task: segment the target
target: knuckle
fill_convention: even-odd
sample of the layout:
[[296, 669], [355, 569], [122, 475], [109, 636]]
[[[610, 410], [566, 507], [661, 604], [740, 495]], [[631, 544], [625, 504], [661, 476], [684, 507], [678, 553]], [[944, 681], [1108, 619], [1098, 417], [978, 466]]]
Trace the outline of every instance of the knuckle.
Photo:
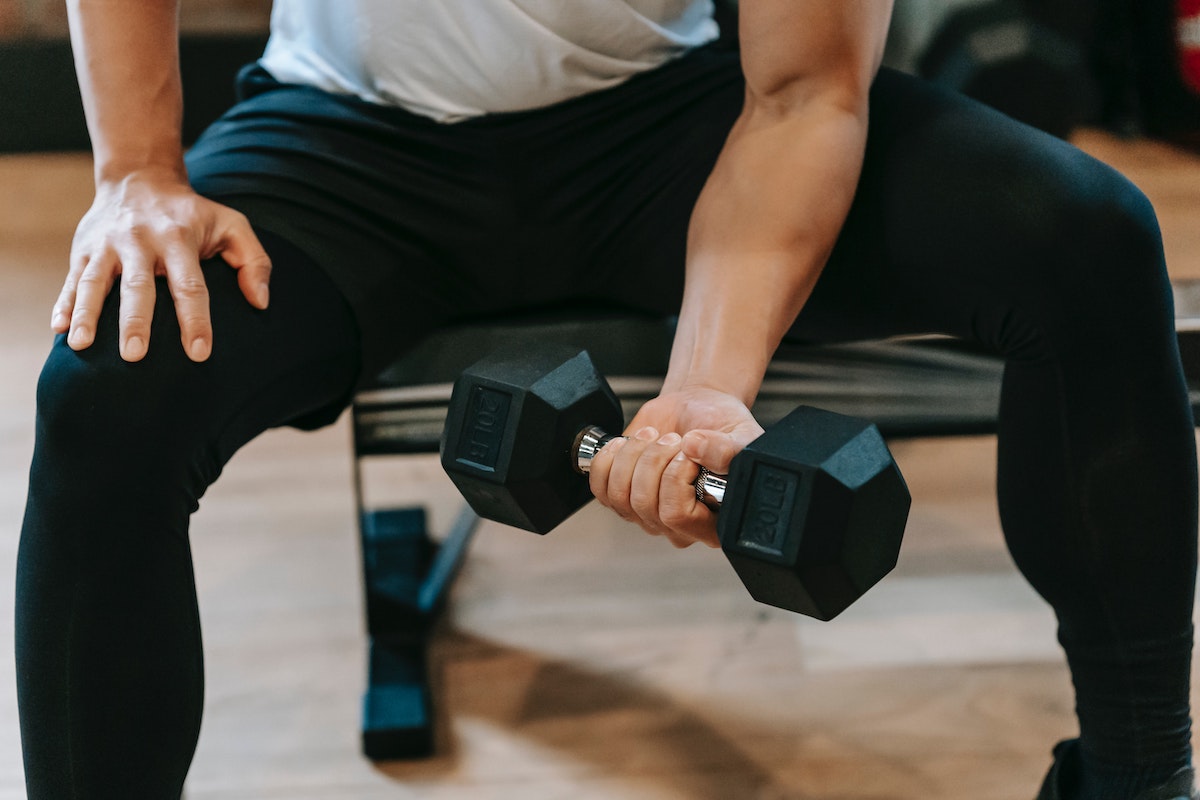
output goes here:
[[608, 507], [623, 520], [636, 524], [640, 524], [640, 519], [628, 506], [618, 503], [611, 503]]
[[180, 324], [182, 329], [188, 331], [192, 337], [199, 336], [207, 336], [210, 332], [210, 324], [209, 319], [205, 316], [194, 314], [180, 315]]
[[630, 507], [641, 519], [652, 520], [658, 517], [655, 498], [648, 496], [644, 493], [635, 491], [630, 498]]
[[175, 295], [185, 299], [196, 300], [206, 298], [208, 293], [206, 284], [201, 275], [195, 274], [188, 274], [175, 280], [173, 287]]
[[197, 260], [199, 234], [190, 226], [178, 223], [163, 234], [163, 248], [165, 255], [169, 258]]
[[673, 457], [668, 464], [664, 472], [667, 477], [674, 478], [682, 478], [689, 475], [698, 469], [693, 462], [686, 458], [677, 458]]
[[152, 238], [153, 230], [143, 222], [134, 222], [127, 227], [127, 234], [130, 240], [140, 245], [144, 244]]
[[140, 329], [138, 330], [150, 328], [150, 317], [140, 313], [132, 312], [121, 314], [121, 324], [123, 328]]
[[164, 241], [173, 244], [179, 244], [187, 242], [191, 239], [192, 231], [190, 226], [176, 220], [169, 220], [161, 225], [157, 232], [157, 236]]
[[670, 531], [668, 531], [660, 525], [652, 521], [638, 520], [636, 524], [647, 534], [655, 536], [661, 536], [668, 535]]
[[107, 288], [108, 282], [108, 277], [95, 271], [88, 271], [80, 276], [77, 286], [81, 290], [92, 290], [102, 288]]
[[272, 266], [270, 258], [264, 253], [260, 253], [251, 257], [242, 268], [261, 272], [269, 272]]
[[237, 237], [251, 230], [251, 226], [248, 217], [238, 210], [216, 203], [211, 209], [211, 221], [215, 235], [219, 239], [227, 241], [232, 237]]
[[143, 292], [149, 290], [153, 285], [153, 277], [148, 273], [141, 271], [131, 272], [127, 271], [122, 274], [121, 282], [122, 290], [126, 290], [136, 292]]
[[694, 540], [678, 533], [669, 533], [667, 536], [669, 542], [677, 549], [685, 549], [693, 544]]
[[680, 529], [691, 521], [691, 517], [684, 508], [676, 504], [665, 504], [661, 514], [661, 519], [664, 525], [673, 529]]

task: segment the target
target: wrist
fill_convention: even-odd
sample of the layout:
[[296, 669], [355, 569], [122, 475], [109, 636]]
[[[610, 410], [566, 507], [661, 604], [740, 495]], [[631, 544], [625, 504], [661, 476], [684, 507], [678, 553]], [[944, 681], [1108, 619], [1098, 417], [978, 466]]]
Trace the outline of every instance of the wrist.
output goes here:
[[95, 193], [97, 201], [122, 204], [143, 202], [148, 198], [162, 197], [184, 191], [192, 191], [185, 171], [177, 170], [164, 166], [147, 166], [139, 168], [126, 170], [114, 170], [105, 175], [97, 176], [95, 186]]
[[748, 408], [752, 406], [761, 383], [761, 377], [755, 378], [748, 376], [704, 374], [690, 374], [682, 376], [667, 375], [661, 393], [715, 392], [733, 397]]
[[663, 392], [680, 392], [696, 390], [710, 390], [735, 397], [748, 407], [752, 405], [761, 386], [767, 360], [754, 358], [742, 352], [734, 345], [723, 348], [724, 354], [709, 354], [681, 351], [678, 345], [673, 350], [670, 364], [664, 381]]
[[101, 157], [97, 155], [94, 168], [94, 180], [98, 189], [105, 186], [117, 186], [132, 180], [145, 180], [155, 182], [189, 183], [181, 152], [156, 155], [148, 152], [126, 157]]
[[738, 313], [726, 305], [697, 308], [692, 301], [693, 295], [685, 298], [676, 330], [663, 392], [698, 388], [716, 391], [736, 397], [749, 407], [756, 397], [776, 342], [771, 333], [763, 329], [762, 317]]

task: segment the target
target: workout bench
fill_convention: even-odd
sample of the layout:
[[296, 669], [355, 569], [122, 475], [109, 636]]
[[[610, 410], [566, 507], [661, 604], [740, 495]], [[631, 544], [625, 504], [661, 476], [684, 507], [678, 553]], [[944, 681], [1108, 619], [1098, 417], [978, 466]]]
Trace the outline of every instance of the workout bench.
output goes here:
[[[566, 310], [530, 317], [478, 321], [438, 331], [395, 362], [354, 398], [352, 409], [355, 490], [363, 560], [369, 657], [368, 685], [363, 700], [362, 748], [371, 760], [418, 758], [433, 754], [434, 708], [428, 677], [427, 651], [431, 633], [479, 520], [465, 504], [456, 522], [438, 544], [428, 535], [424, 508], [368, 508], [363, 498], [362, 467], [363, 459], [438, 451], [452, 383], [461, 371], [496, 348], [558, 342], [586, 348], [619, 397], [627, 419], [658, 391], [665, 373], [675, 321], [620, 312], [577, 314]], [[772, 361], [753, 411], [761, 423], [768, 426], [802, 403], [872, 420], [890, 439], [995, 433], [1003, 362], [951, 338], [932, 336], [837, 345], [784, 344]], [[1200, 280], [1175, 284], [1178, 335], [1194, 411], [1200, 417]]]

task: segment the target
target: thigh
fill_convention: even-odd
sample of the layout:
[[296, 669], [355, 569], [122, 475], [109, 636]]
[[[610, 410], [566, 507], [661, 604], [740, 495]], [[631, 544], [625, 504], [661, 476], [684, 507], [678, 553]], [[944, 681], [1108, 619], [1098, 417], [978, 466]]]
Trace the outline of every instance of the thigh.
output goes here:
[[504, 202], [490, 177], [495, 171], [487, 132], [462, 125], [441, 125], [408, 112], [302, 86], [277, 83], [260, 68], [250, 68], [239, 78], [243, 99], [205, 132], [188, 154], [188, 174], [198, 193], [221, 199], [246, 214], [253, 223], [280, 234], [314, 260], [348, 302], [361, 335], [363, 381], [368, 380], [427, 331], [450, 320], [495, 310], [507, 303], [511, 281], [494, 268], [498, 239], [512, 227], [504, 216]]
[[[169, 465], [187, 473], [201, 493], [236, 449], [266, 428], [286, 424], [314, 425], [333, 420], [348, 401], [359, 371], [358, 334], [346, 303], [318, 267], [286, 241], [266, 231], [257, 231], [273, 263], [271, 304], [265, 311], [254, 309], [240, 293], [235, 271], [218, 258], [203, 263], [214, 333], [213, 349], [208, 361], [190, 362], [183, 350], [175, 308], [164, 279], [159, 279], [148, 354], [134, 364], [122, 360], [117, 349], [119, 292], [115, 286], [106, 300], [92, 347], [73, 352], [59, 336], [43, 370], [38, 390], [39, 454], [59, 463], [53, 469], [102, 470], [120, 460], [124, 469], [153, 470]], [[95, 476], [79, 475], [80, 480], [93, 481]]]
[[[936, 331], [977, 340], [998, 352], [1037, 358], [1049, 338], [1070, 339], [1085, 314], [1095, 323], [1113, 319], [1114, 303], [1134, 302], [1161, 314], [1170, 297], [1154, 251], [1157, 231], [1149, 204], [1125, 179], [1069, 144], [1024, 125], [967, 98], [908, 75], [884, 69], [872, 85], [868, 142], [855, 200], [814, 293], [789, 334], [796, 339], [837, 341]], [[529, 134], [529, 146], [546, 155], [546, 166], [527, 195], [541, 198], [524, 215], [546, 232], [544, 246], [531, 260], [535, 272], [555, 276], [547, 283], [559, 297], [572, 295], [666, 315], [677, 314], [685, 275], [687, 231], [691, 210], [741, 109], [744, 85], [736, 52], [701, 51], [616, 91], [559, 111], [559, 119]], [[568, 145], [544, 138], [543, 130], [568, 138]]]
[[[349, 402], [360, 375], [361, 358], [360, 335], [350, 306], [323, 270], [296, 246], [270, 231], [259, 229], [258, 234], [272, 260], [271, 305], [260, 312], [246, 302], [237, 284], [235, 272], [218, 259], [208, 265], [206, 274], [213, 300], [214, 347], [211, 358], [212, 382], [204, 381], [208, 401], [219, 408], [221, 456], [226, 459], [237, 448], [264, 429], [284, 425], [311, 429], [334, 421]], [[167, 314], [168, 337], [177, 331], [176, 322]]]
[[870, 128], [863, 169], [852, 208], [815, 292], [792, 332], [805, 338], [839, 339], [937, 331], [978, 341], [993, 350], [1013, 357], [1038, 358], [1112, 324], [1120, 306], [1143, 308], [1161, 323], [1170, 300], [1153, 211], [1141, 193], [1119, 174], [1070, 145], [957, 94], [900, 73], [883, 70], [872, 88]]

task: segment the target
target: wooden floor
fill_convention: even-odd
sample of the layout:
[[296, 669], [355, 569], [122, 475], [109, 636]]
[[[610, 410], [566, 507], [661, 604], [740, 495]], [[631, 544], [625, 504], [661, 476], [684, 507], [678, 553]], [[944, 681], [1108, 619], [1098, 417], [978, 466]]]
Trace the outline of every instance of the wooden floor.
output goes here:
[[[1031, 800], [1054, 741], [1073, 732], [1069, 680], [1055, 642], [1051, 615], [1016, 573], [1002, 545], [992, 491], [994, 440], [981, 438], [899, 443], [895, 449], [916, 501], [897, 572], [832, 625], [813, 622], [752, 603], [720, 554], [697, 548], [679, 552], [591, 509], [547, 539], [485, 524], [463, 576], [436, 652], [446, 722], [437, 759], [375, 766], [358, 755], [358, 710], [364, 675], [360, 581], [351, 494], [346, 420], [314, 435], [281, 430], [263, 437], [237, 456], [195, 517], [193, 536], [207, 654], [207, 713], [188, 791], [189, 800], [579, 799], [662, 800]], [[61, 280], [72, 226], [89, 202], [89, 163], [83, 157], [0, 158], [0, 587], [11, 587], [32, 434], [34, 382], [46, 348], [49, 308]], [[1200, 277], [1200, 160], [1152, 143], [1122, 143], [1094, 134], [1080, 144], [1127, 172], [1154, 199], [1164, 226], [1170, 267], [1175, 277]], [[11, 657], [11, 589], [0, 592], [0, 800], [23, 798]], [[436, 526], [445, 526], [455, 507], [454, 492], [430, 457], [375, 468], [372, 485], [398, 501], [430, 499]]]

